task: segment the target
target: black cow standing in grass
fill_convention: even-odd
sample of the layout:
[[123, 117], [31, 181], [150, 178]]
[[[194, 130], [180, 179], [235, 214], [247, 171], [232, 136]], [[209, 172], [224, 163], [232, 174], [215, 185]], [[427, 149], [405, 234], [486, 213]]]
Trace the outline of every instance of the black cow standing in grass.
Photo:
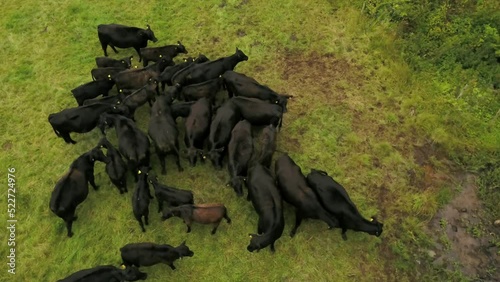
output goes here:
[[[149, 188], [148, 179], [147, 180], [149, 169], [148, 167], [142, 166], [137, 172], [138, 176], [138, 180], [133, 194], [132, 201], [133, 212], [135, 219], [139, 222], [142, 232], [145, 232], [144, 224], [149, 225], [149, 205], [152, 198]], [[143, 223], [142, 219], [144, 216], [144, 223]]]
[[266, 86], [259, 83], [254, 79], [243, 74], [232, 71], [226, 71], [223, 76], [228, 93], [229, 97], [238, 96], [242, 96], [250, 98], [259, 98], [257, 99], [268, 101], [275, 104], [279, 104], [283, 108], [283, 112], [287, 112], [287, 101], [294, 96], [288, 95], [284, 95], [276, 93], [275, 91]]
[[91, 70], [91, 76], [93, 80], [93, 81], [106, 80], [110, 80], [114, 81], [113, 77], [117, 74], [121, 72], [128, 70], [120, 67], [105, 67], [103, 68], [95, 68]]
[[120, 249], [121, 256], [124, 266], [130, 266], [134, 265], [138, 267], [143, 266], [151, 266], [160, 263], [164, 263], [170, 266], [172, 270], [177, 269], [172, 262], [184, 257], [192, 257], [194, 254], [184, 242], [176, 247], [166, 244], [158, 244], [146, 242], [147, 243], [134, 243], [128, 244], [121, 248]]
[[199, 55], [196, 59], [188, 58], [183, 62], [166, 68], [165, 69], [160, 75], [160, 78], [159, 78], [162, 83], [162, 90], [166, 89], [165, 88], [165, 84], [171, 86], [176, 84], [172, 82], [175, 75], [180, 75], [186, 73], [187, 75], [187, 71], [195, 64], [198, 64], [203, 63], [210, 60], [205, 56], [206, 55], [200, 54]]
[[262, 249], [270, 245], [270, 251], [275, 252], [274, 242], [281, 237], [284, 229], [284, 220], [282, 199], [278, 189], [275, 184], [275, 181], [271, 174], [270, 170], [259, 164], [256, 164], [249, 168], [247, 181], [248, 193], [248, 199], [250, 199], [259, 217], [258, 224], [258, 234], [250, 234], [251, 239], [249, 244], [246, 249], [251, 252]]
[[101, 95], [105, 97], [108, 96], [109, 91], [111, 90], [115, 83], [113, 80], [99, 80], [97, 81], [92, 81], [85, 84], [79, 86], [71, 90], [72, 93], [78, 104], [78, 106], [82, 106], [85, 100], [96, 98], [97, 96]]
[[164, 57], [172, 59], [181, 53], [187, 54], [188, 52], [185, 47], [179, 40], [176, 45], [168, 45], [160, 47], [155, 47], [143, 48], [139, 49], [143, 59], [143, 66], [146, 67], [149, 61], [157, 62], [160, 59]]
[[260, 154], [258, 156], [258, 162], [264, 166], [270, 168], [272, 160], [273, 155], [276, 150], [276, 127], [271, 124], [263, 129], [259, 138], [261, 142], [260, 150]]
[[114, 282], [131, 281], [146, 280], [147, 274], [142, 272], [137, 268], [133, 266], [127, 267], [121, 269], [111, 265], [104, 265], [78, 271], [63, 279], [56, 281], [59, 282]]
[[286, 154], [284, 154], [277, 159], [275, 163], [275, 173], [277, 180], [278, 187], [284, 200], [295, 207], [295, 217], [296, 215], [295, 225], [290, 232], [290, 236], [293, 237], [301, 223], [302, 219], [310, 218], [315, 219], [320, 219], [329, 225], [329, 229], [334, 228], [338, 226], [338, 220], [330, 215], [322, 206], [313, 190], [308, 185], [300, 167]]
[[193, 222], [204, 224], [213, 224], [214, 226], [211, 232], [213, 236], [216, 232], [218, 227], [223, 218], [227, 221], [228, 224], [231, 224], [231, 220], [227, 214], [227, 208], [223, 204], [214, 203], [210, 204], [199, 204], [195, 205], [191, 204], [183, 205], [176, 207], [172, 208], [168, 211], [163, 213], [162, 221], [172, 217], [177, 217], [182, 218], [184, 222], [188, 228], [186, 233], [191, 233], [191, 226]]
[[150, 143], [146, 134], [140, 130], [132, 120], [121, 115], [103, 114], [99, 121], [99, 126], [103, 134], [105, 134], [105, 127], [114, 127], [115, 129], [119, 145], [119, 152], [125, 157], [129, 169], [134, 176], [136, 182], [137, 180], [137, 171], [140, 166], [149, 166], [150, 156], [150, 149], [149, 151]]
[[357, 208], [348, 195], [345, 189], [325, 172], [311, 168], [311, 172], [307, 176], [307, 181], [309, 185], [314, 191], [323, 207], [333, 216], [337, 218], [339, 222], [339, 227], [342, 228], [342, 236], [343, 240], [347, 240], [346, 232], [349, 228], [351, 230], [365, 232], [371, 235], [380, 236], [383, 230], [383, 223], [379, 222], [374, 216], [369, 220], [365, 219], [359, 212]]
[[231, 101], [226, 101], [217, 111], [210, 125], [209, 142], [209, 147], [207, 155], [203, 157], [208, 157], [211, 161], [214, 167], [219, 170], [222, 169], [222, 164], [228, 142], [230, 142], [231, 132], [234, 127], [240, 120], [241, 115], [235, 106]]
[[232, 187], [238, 196], [243, 196], [243, 181], [247, 174], [248, 165], [253, 154], [252, 126], [248, 121], [242, 120], [235, 125], [232, 131], [230, 140], [228, 146], [228, 169], [230, 177], [230, 181], [227, 185]]
[[159, 158], [162, 169], [161, 173], [166, 175], [166, 166], [165, 161], [167, 154], [175, 154], [178, 171], [184, 171], [180, 163], [179, 145], [178, 136], [179, 134], [176, 123], [172, 115], [170, 107], [172, 96], [170, 95], [163, 95], [159, 96], [151, 109], [151, 112], [149, 124], [148, 133], [152, 140], [155, 146], [155, 150]]
[[96, 64], [98, 68], [115, 67], [120, 68], [127, 69], [131, 67], [131, 62], [133, 58], [133, 56], [128, 56], [130, 57], [125, 57], [121, 59], [114, 59], [106, 57], [96, 57]]
[[[174, 65], [173, 61], [163, 58], [161, 60], [154, 64], [148, 66], [144, 68], [137, 69], [133, 69], [122, 71], [111, 76], [115, 82], [118, 93], [122, 90], [129, 89], [138, 89], [142, 87], [148, 83], [149, 79], [153, 78], [158, 79], [158, 77], [161, 73], [166, 67]], [[159, 95], [159, 90], [157, 92]]]
[[236, 47], [236, 51], [233, 55], [226, 57], [220, 58], [216, 60], [194, 65], [193, 67], [186, 76], [184, 80], [178, 83], [184, 86], [186, 85], [200, 83], [209, 80], [217, 78], [222, 75], [229, 70], [233, 70], [238, 63], [243, 61], [247, 61], [248, 57], [240, 50]]
[[176, 207], [181, 205], [190, 204], [194, 204], [194, 197], [192, 191], [180, 189], [159, 183], [158, 178], [151, 170], [148, 174], [148, 180], [153, 186], [155, 192], [155, 196], [158, 202], [158, 212], [161, 212], [163, 209], [163, 203], [166, 202], [168, 207]]
[[208, 136], [210, 129], [212, 111], [210, 101], [205, 98], [202, 98], [192, 105], [190, 113], [185, 120], [185, 135], [184, 139], [187, 150], [187, 156], [191, 166], [193, 167], [196, 165], [197, 157], [200, 156], [201, 161], [204, 161], [203, 152], [204, 143]]
[[146, 85], [136, 90], [131, 94], [125, 97], [120, 103], [128, 108], [129, 116], [132, 120], [135, 120], [135, 113], [136, 109], [148, 102], [151, 107], [154, 100], [155, 100], [155, 96], [158, 91], [158, 83], [157, 79], [153, 78], [149, 78]]
[[127, 187], [127, 166], [122, 157], [119, 151], [108, 141], [106, 137], [103, 137], [99, 142], [97, 146], [108, 149], [106, 155], [110, 161], [106, 165], [106, 171], [111, 181], [118, 189], [121, 194], [128, 192]]
[[283, 110], [281, 106], [276, 104], [272, 104], [261, 100], [260, 99], [243, 97], [234, 97], [228, 100], [232, 102], [236, 107], [241, 114], [242, 118], [248, 120], [251, 124], [256, 126], [273, 124], [273, 126], [281, 128], [283, 115]]
[[109, 160], [100, 149], [95, 148], [81, 155], [71, 164], [69, 172], [64, 175], [56, 184], [51, 196], [50, 203], [50, 210], [59, 217], [63, 219], [67, 228], [67, 237], [73, 237], [72, 224], [77, 218], [75, 215], [75, 211], [78, 205], [82, 203], [87, 197], [89, 192], [88, 187], [89, 183], [96, 191], [99, 187], [95, 184], [94, 177], [94, 165], [95, 161], [99, 161], [107, 163]]
[[220, 76], [219, 78], [213, 79], [203, 82], [195, 84], [188, 85], [183, 87], [181, 91], [181, 97], [186, 101], [193, 101], [197, 100], [201, 98], [206, 98], [211, 100], [212, 104], [215, 104], [216, 98], [216, 94], [219, 92], [223, 85], [223, 80]]
[[157, 39], [154, 34], [149, 25], [147, 25], [147, 29], [143, 29], [136, 27], [131, 27], [118, 24], [100, 24], [97, 28], [98, 33], [98, 37], [105, 55], [106, 57], [108, 56], [107, 49], [108, 44], [112, 48], [115, 53], [119, 53], [118, 52], [115, 47], [124, 48], [129, 48], [133, 47], [139, 55], [139, 62], [141, 62], [142, 58], [140, 51], [141, 48], [147, 47], [148, 41], [157, 42]]
[[100, 116], [103, 113], [110, 112], [121, 113], [124, 109], [111, 104], [103, 103], [94, 104], [73, 108], [69, 108], [57, 113], [49, 114], [48, 120], [57, 136], [63, 138], [66, 143], [76, 144], [76, 141], [72, 140], [70, 136], [70, 132], [83, 133], [89, 132], [97, 126]]

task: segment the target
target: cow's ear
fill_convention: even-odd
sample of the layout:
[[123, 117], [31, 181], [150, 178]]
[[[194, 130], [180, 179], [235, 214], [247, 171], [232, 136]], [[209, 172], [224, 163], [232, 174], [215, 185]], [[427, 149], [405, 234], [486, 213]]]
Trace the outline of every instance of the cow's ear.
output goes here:
[[147, 24], [147, 29], [150, 30], [150, 26], [151, 25]]

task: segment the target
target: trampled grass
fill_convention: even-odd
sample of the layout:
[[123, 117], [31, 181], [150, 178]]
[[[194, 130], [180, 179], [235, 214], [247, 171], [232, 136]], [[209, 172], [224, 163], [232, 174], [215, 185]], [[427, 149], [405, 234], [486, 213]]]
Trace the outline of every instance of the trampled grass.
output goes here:
[[[176, 262], [177, 270], [161, 265], [145, 268], [150, 281], [408, 281], [416, 279], [411, 243], [425, 244], [422, 226], [449, 195], [446, 184], [426, 180], [414, 157], [413, 146], [425, 144], [426, 139], [417, 135], [405, 120], [411, 110], [419, 106], [418, 89], [412, 88], [411, 72], [398, 56], [393, 34], [383, 25], [371, 25], [357, 10], [342, 6], [334, 7], [324, 1], [195, 1], [46, 1], [42, 4], [29, 0], [4, 3], [0, 34], [3, 39], [0, 69], [1, 89], [5, 96], [0, 106], [2, 116], [0, 144], [4, 153], [0, 155], [2, 176], [8, 167], [16, 167], [17, 188], [16, 199], [18, 225], [16, 241], [16, 276], [11, 276], [2, 268], [1, 281], [54, 281], [81, 269], [107, 264], [120, 265], [119, 248], [128, 243], [146, 241], [176, 245], [185, 240], [196, 255]], [[186, 226], [177, 218], [161, 223], [156, 200], [151, 202], [150, 223], [143, 234], [131, 213], [131, 193], [120, 195], [110, 182], [101, 163], [96, 163], [95, 172], [100, 191], [91, 190], [87, 199], [77, 210], [79, 218], [74, 225], [75, 236], [68, 240], [63, 222], [49, 211], [48, 204], [53, 187], [75, 158], [92, 148], [101, 137], [97, 129], [87, 134], [71, 134], [78, 144], [68, 145], [55, 135], [47, 120], [47, 115], [77, 105], [69, 90], [91, 80], [90, 71], [94, 66], [94, 58], [103, 55], [96, 34], [97, 24], [114, 22], [134, 26], [150, 24], [159, 42], [150, 46], [172, 44], [180, 39], [192, 56], [202, 53], [213, 59], [232, 54], [237, 46], [248, 55], [249, 60], [238, 65], [235, 70], [249, 75], [278, 91], [293, 95], [278, 140], [278, 150], [288, 152], [307, 174], [312, 167], [327, 171], [344, 185], [362, 213], [367, 217], [376, 214], [384, 224], [384, 233], [378, 238], [362, 233], [348, 232], [349, 241], [342, 241], [339, 230], [327, 231], [324, 222], [305, 220], [293, 240], [288, 235], [294, 218], [291, 206], [285, 208], [286, 225], [283, 237], [277, 242], [275, 255], [267, 249], [251, 254], [245, 249], [249, 242], [248, 233], [256, 231], [257, 217], [250, 203], [236, 196], [227, 186], [227, 170], [216, 171], [208, 164], [192, 168], [183, 160], [184, 172], [178, 173], [171, 157], [167, 161], [168, 176], [159, 176], [163, 183], [194, 191], [198, 203], [219, 202], [226, 204], [233, 222], [230, 226], [223, 222], [215, 236], [210, 236], [210, 226], [194, 225], [192, 233], [186, 234]], [[145, 105], [136, 115], [140, 127], [146, 131], [149, 108]], [[131, 49], [119, 49], [120, 54], [108, 53], [114, 58], [137, 54]], [[152, 154], [152, 166], [159, 173], [158, 157]], [[108, 137], [115, 143], [114, 130], [109, 130]], [[411, 170], [416, 171], [416, 182], [408, 175]], [[433, 125], [420, 118], [423, 127]], [[132, 178], [129, 178], [129, 191], [133, 190]], [[3, 211], [0, 217], [3, 221], [7, 216]], [[6, 189], [0, 193], [6, 200]]]

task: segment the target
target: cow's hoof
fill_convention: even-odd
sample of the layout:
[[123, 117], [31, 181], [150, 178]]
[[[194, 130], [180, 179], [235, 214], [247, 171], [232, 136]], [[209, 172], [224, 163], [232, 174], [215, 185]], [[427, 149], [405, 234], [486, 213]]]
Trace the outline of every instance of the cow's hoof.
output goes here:
[[69, 233], [66, 235], [70, 238], [75, 234], [72, 232], [70, 233]]
[[76, 217], [75, 215], [72, 220], [75, 221], [78, 219], [77, 215]]

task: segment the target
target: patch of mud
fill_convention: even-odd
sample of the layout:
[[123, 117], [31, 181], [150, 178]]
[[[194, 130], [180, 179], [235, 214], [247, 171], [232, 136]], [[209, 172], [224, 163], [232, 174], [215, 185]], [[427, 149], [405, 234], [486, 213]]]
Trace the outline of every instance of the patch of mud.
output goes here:
[[242, 37], [246, 36], [246, 32], [244, 30], [240, 29], [237, 30], [237, 35], [238, 37]]
[[2, 149], [5, 151], [7, 151], [11, 149], [13, 145], [11, 141], [7, 141], [2, 144]]
[[[458, 264], [463, 274], [473, 279], [480, 279], [483, 281], [500, 281], [500, 259], [498, 255], [499, 248], [492, 244], [495, 238], [499, 234], [500, 228], [495, 226], [483, 218], [481, 212], [483, 210], [481, 202], [476, 194], [475, 177], [471, 174], [467, 174], [464, 180], [463, 187], [463, 191], [446, 206], [439, 211], [430, 222], [428, 226], [428, 232], [433, 238], [436, 243], [433, 250], [429, 250], [429, 254], [433, 259], [433, 266], [442, 267], [453, 270], [454, 265]], [[472, 232], [475, 236], [471, 235]]]

